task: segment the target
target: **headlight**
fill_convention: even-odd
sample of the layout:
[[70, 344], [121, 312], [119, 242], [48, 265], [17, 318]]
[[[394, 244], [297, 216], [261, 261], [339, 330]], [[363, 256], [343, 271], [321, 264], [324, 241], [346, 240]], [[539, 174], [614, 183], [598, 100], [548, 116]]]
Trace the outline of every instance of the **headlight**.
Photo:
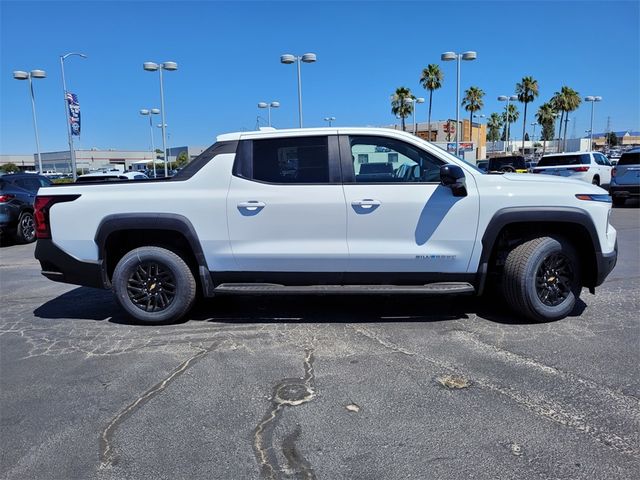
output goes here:
[[608, 203], [612, 203], [611, 197], [607, 194], [576, 194], [575, 197], [580, 200], [593, 201]]

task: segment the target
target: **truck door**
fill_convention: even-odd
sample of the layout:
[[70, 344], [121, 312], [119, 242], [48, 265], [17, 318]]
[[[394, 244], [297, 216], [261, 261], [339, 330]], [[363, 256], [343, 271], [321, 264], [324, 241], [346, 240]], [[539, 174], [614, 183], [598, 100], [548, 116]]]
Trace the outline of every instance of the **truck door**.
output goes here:
[[325, 135], [270, 138], [260, 137], [241, 141], [227, 198], [227, 219], [231, 246], [238, 269], [247, 272], [343, 272], [348, 263], [345, 198], [341, 183], [337, 135]]

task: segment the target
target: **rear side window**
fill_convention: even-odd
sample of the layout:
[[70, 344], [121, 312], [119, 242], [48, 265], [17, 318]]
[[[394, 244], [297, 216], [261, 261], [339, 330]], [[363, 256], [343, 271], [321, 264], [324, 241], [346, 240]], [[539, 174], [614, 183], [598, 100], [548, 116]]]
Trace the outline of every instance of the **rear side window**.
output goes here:
[[252, 179], [259, 181], [282, 184], [317, 183], [329, 183], [329, 171], [328, 138], [323, 136], [315, 137], [298, 137], [258, 140], [253, 140], [252, 169]]
[[15, 184], [20, 187], [31, 192], [36, 192], [42, 185], [38, 178], [20, 178], [15, 180]]
[[629, 153], [623, 153], [618, 162], [618, 165], [636, 165], [640, 164], [640, 152], [633, 152]]
[[587, 165], [590, 164], [590, 154], [575, 154], [577, 155], [547, 156], [543, 157], [537, 164], [538, 167], [553, 166], [559, 166], [578, 165], [583, 164]]

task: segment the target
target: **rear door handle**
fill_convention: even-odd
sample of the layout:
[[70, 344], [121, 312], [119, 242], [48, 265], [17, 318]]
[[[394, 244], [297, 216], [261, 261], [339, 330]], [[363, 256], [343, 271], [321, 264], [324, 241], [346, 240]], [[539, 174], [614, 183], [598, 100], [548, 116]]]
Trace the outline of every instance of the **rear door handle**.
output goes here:
[[362, 199], [364, 200], [356, 201], [352, 201], [351, 205], [355, 207], [370, 208], [381, 205], [381, 202], [377, 200], [371, 199]]
[[249, 201], [245, 202], [241, 202], [238, 204], [238, 208], [246, 209], [251, 211], [255, 211], [255, 210], [264, 208], [267, 205], [263, 202], [257, 201]]

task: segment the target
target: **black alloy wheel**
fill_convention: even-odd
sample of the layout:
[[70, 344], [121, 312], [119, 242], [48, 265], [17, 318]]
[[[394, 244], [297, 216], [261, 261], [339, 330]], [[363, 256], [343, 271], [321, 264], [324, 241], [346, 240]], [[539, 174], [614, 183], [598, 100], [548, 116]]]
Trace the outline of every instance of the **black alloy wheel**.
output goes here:
[[171, 271], [164, 265], [158, 262], [141, 262], [130, 276], [127, 282], [127, 292], [130, 300], [137, 307], [147, 312], [158, 312], [164, 310], [169, 307], [175, 298], [176, 292], [176, 281], [174, 276]]
[[541, 302], [546, 305], [552, 307], [560, 305], [572, 292], [574, 281], [574, 274], [571, 262], [566, 256], [561, 253], [554, 253], [545, 258], [539, 268], [536, 274], [536, 292]]
[[24, 243], [30, 243], [35, 241], [36, 237], [35, 226], [34, 221], [33, 214], [29, 212], [25, 212], [20, 215], [19, 222], [17, 232], [18, 240]]

